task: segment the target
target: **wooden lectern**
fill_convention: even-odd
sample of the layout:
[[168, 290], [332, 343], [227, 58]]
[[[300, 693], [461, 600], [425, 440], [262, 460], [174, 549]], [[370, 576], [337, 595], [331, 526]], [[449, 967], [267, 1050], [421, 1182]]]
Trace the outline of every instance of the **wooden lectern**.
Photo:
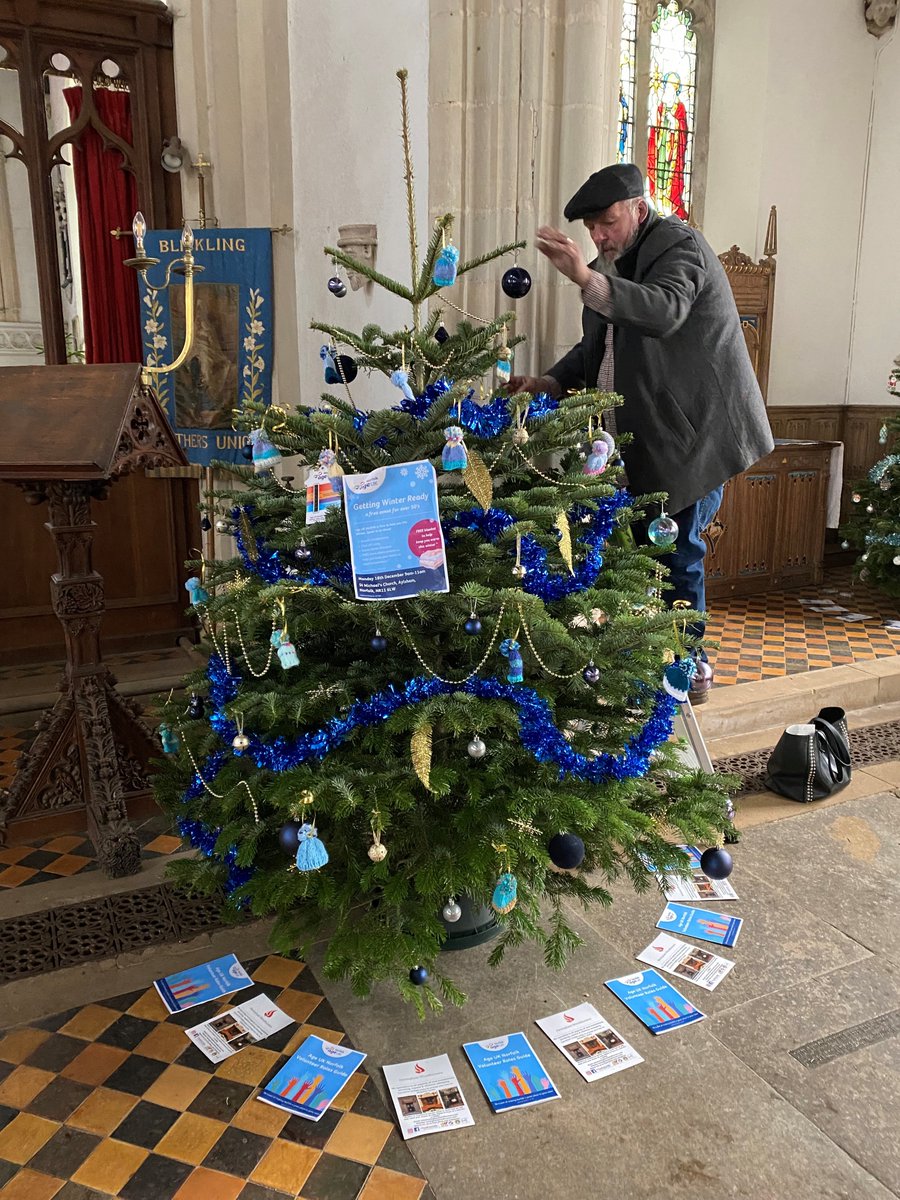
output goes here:
[[126, 811], [125, 792], [133, 789], [149, 757], [160, 753], [157, 741], [134, 705], [116, 692], [114, 678], [101, 661], [100, 628], [104, 611], [103, 578], [93, 570], [91, 500], [105, 499], [115, 478], [137, 469], [187, 465], [153, 393], [142, 386], [138, 364], [0, 367], [0, 410], [3, 414], [3, 433], [0, 437], [0, 479], [21, 488], [28, 504], [48, 503], [47, 529], [55, 541], [59, 569], [51, 578], [51, 601], [64, 630], [67, 659], [56, 704], [38, 723], [39, 734], [24, 756], [10, 790], [0, 793], [0, 844], [9, 821], [85, 806], [88, 833], [102, 866], [112, 878], [140, 870], [140, 847]]

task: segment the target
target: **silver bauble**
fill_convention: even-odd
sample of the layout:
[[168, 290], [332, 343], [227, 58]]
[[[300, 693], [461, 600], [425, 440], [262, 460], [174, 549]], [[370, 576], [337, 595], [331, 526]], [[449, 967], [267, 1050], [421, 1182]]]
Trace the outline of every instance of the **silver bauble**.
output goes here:
[[381, 841], [372, 843], [367, 852], [370, 860], [376, 863], [383, 862], [387, 855], [387, 848]]
[[523, 565], [519, 564], [514, 566], [512, 569], [512, 574], [515, 579], [523, 579], [527, 574], [527, 568]]
[[443, 919], [449, 923], [455, 923], [461, 918], [462, 910], [460, 906], [456, 901], [451, 899], [445, 905], [442, 910]]
[[529, 435], [528, 430], [523, 426], [521, 426], [516, 428], [512, 435], [512, 440], [515, 445], [520, 446], [525, 445], [529, 440]]
[[235, 750], [239, 751], [243, 751], [249, 748], [250, 740], [246, 734], [242, 733], [238, 733], [232, 740], [232, 745]]
[[478, 735], [468, 743], [467, 749], [468, 755], [474, 759], [483, 758], [486, 753], [486, 744]]

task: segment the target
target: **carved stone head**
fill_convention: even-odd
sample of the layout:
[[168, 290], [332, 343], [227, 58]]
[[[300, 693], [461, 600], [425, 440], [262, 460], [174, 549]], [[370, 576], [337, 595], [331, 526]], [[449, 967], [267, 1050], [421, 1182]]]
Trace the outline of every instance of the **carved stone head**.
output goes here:
[[896, 20], [898, 7], [898, 0], [864, 0], [866, 25], [869, 32], [875, 36], [880, 37], [891, 31]]
[[[373, 224], [351, 224], [339, 226], [338, 235], [337, 246], [359, 262], [374, 269], [377, 250], [377, 226]], [[368, 282], [365, 276], [345, 268], [352, 290], [357, 290]]]

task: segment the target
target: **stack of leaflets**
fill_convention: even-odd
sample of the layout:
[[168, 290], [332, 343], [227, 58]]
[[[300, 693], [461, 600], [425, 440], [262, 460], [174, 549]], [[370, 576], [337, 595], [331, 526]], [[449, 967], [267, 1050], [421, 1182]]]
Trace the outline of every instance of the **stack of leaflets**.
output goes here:
[[384, 1066], [383, 1070], [403, 1138], [408, 1139], [448, 1129], [474, 1125], [474, 1121], [464, 1097], [448, 1055], [444, 1054], [430, 1058]]
[[708, 951], [681, 941], [665, 933], [660, 933], [649, 946], [635, 956], [638, 960], [676, 975], [710, 991], [715, 988], [734, 966], [734, 962]]
[[593, 1005], [585, 1002], [570, 1009], [536, 1021], [536, 1023], [586, 1080], [591, 1081], [619, 1072], [644, 1061], [642, 1057], [601, 1015]]
[[463, 1048], [494, 1112], [505, 1112], [512, 1109], [559, 1099], [559, 1093], [522, 1031], [482, 1041], [463, 1044]]
[[313, 1121], [319, 1121], [351, 1076], [366, 1058], [365, 1054], [310, 1035], [259, 1093], [257, 1099]]

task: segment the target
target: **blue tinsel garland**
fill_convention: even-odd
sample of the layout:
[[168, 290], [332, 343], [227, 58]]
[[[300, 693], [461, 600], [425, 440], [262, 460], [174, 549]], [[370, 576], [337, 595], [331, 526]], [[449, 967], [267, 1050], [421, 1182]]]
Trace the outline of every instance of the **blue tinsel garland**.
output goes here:
[[[576, 540], [589, 547], [588, 553], [571, 573], [547, 569], [547, 550], [529, 534], [521, 539], [521, 561], [528, 570], [522, 585], [525, 591], [549, 603], [595, 586], [603, 561], [603, 545], [612, 531], [619, 510], [633, 503], [633, 499], [625, 489], [596, 501], [596, 509], [580, 504], [573, 506], [568, 515], [570, 521], [579, 523], [587, 516], [589, 524]], [[351, 585], [352, 573], [349, 562], [326, 569], [315, 567], [307, 571], [282, 564], [278, 551], [268, 549], [262, 539], [254, 536], [253, 554], [247, 545], [241, 515], [245, 513], [250, 529], [256, 522], [252, 504], [230, 510], [236, 531], [237, 545], [244, 567], [271, 584], [287, 579], [313, 586]], [[516, 521], [504, 509], [492, 507], [487, 510], [478, 508], [462, 511], [441, 522], [446, 536], [451, 536], [454, 528], [475, 530], [492, 543]]]

